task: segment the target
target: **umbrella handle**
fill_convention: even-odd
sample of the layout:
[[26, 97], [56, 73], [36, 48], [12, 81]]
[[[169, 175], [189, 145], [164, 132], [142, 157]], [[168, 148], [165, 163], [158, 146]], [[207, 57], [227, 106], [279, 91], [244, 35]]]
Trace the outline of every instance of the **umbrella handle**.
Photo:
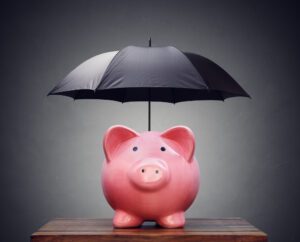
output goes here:
[[151, 131], [151, 102], [149, 99], [148, 104], [148, 131]]

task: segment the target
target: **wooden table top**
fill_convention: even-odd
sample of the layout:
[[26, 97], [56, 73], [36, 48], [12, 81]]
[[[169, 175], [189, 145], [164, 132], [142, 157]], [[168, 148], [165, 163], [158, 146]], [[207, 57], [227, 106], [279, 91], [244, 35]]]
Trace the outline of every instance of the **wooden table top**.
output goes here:
[[239, 218], [230, 218], [208, 219], [204, 218], [200, 219], [187, 219], [185, 227], [178, 229], [166, 229], [156, 226], [154, 222], [146, 222], [140, 228], [120, 229], [113, 228], [111, 219], [65, 219], [55, 219], [50, 221], [39, 229], [38, 231], [32, 234], [31, 239], [32, 242], [66, 242], [70, 241], [74, 242], [125, 241], [190, 241], [220, 242], [224, 241], [247, 242], [253, 241], [258, 242], [267, 242], [267, 235], [243, 219]]

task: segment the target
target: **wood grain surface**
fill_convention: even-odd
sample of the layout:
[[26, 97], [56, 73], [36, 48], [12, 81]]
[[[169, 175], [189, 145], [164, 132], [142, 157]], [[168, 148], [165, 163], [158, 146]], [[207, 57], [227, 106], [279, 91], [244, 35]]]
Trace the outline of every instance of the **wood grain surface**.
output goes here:
[[31, 235], [31, 242], [84, 242], [131, 241], [135, 242], [142, 241], [181, 241], [192, 242], [196, 241], [211, 242], [227, 242], [231, 241], [238, 242], [267, 242], [267, 235], [243, 219], [239, 218], [197, 219], [187, 219], [185, 227], [178, 229], [165, 229], [158, 226], [152, 222], [146, 222], [142, 227], [127, 229], [117, 229], [113, 228], [111, 219], [83, 219], [55, 219], [50, 221], [39, 229], [39, 230]]

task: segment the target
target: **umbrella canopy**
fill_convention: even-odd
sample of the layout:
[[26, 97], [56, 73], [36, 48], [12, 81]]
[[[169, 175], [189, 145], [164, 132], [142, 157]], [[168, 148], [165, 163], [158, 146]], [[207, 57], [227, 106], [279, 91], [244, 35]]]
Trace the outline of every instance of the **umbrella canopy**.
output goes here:
[[157, 101], [175, 103], [184, 101], [201, 100], [225, 100], [226, 98], [239, 96], [250, 97], [234, 79], [225, 71], [215, 63], [204, 57], [197, 54], [182, 52], [172, 46], [160, 47], [152, 47], [149, 41], [149, 47], [128, 46], [121, 50], [104, 53], [96, 56], [84, 62], [67, 75], [48, 95], [62, 95], [71, 97], [75, 99], [100, 99], [113, 100], [122, 102], [137, 101], [148, 101], [149, 113], [149, 131], [150, 129], [150, 101]]

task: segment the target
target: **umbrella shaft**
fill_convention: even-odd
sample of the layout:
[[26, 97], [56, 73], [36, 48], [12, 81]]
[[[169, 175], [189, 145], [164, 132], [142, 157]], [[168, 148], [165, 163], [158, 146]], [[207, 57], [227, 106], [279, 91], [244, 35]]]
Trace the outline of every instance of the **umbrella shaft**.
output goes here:
[[151, 131], [151, 101], [148, 101], [148, 131]]
[[[151, 99], [150, 94], [150, 88], [149, 90], [149, 94], [148, 109], [148, 131], [151, 131], [151, 104], [150, 97]], [[150, 36], [149, 43], [149, 47], [151, 47], [151, 38]]]

